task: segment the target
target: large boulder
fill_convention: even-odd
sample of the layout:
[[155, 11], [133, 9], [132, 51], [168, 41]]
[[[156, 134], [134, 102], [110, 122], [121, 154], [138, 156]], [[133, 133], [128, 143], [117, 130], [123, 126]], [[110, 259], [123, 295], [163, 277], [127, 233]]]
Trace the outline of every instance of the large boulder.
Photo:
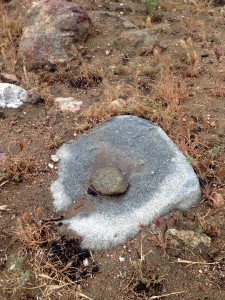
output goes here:
[[[64, 221], [71, 229], [83, 237], [83, 246], [93, 249], [106, 249], [124, 242], [130, 237], [134, 236], [140, 230], [140, 224], [146, 225], [161, 215], [175, 209], [185, 210], [196, 204], [200, 199], [201, 193], [198, 179], [187, 159], [178, 149], [161, 128], [143, 119], [132, 116], [117, 116], [94, 129], [89, 134], [81, 135], [75, 140], [63, 145], [57, 152], [57, 156], [61, 158], [58, 167], [59, 171], [58, 178], [51, 186], [51, 190], [54, 200], [55, 211], [66, 211], [70, 216], [73, 211], [77, 212], [73, 217]], [[119, 168], [129, 184], [129, 188], [121, 195], [108, 197], [94, 193], [88, 193], [93, 176], [97, 170], [106, 167]]]
[[64, 0], [41, 0], [33, 2], [30, 9], [27, 14], [25, 28], [24, 28], [20, 43], [20, 54], [29, 68], [35, 68], [43, 66], [53, 67], [56, 64], [68, 61], [71, 57], [72, 51], [71, 46], [75, 43], [85, 41], [91, 32], [91, 20], [82, 7], [74, 3], [68, 2]]

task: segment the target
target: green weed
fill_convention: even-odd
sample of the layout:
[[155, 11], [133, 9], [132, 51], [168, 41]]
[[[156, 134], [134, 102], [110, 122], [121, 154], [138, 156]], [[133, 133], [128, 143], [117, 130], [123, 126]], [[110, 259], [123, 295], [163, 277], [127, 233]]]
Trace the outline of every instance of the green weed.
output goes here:
[[154, 16], [156, 12], [157, 8], [158, 0], [142, 0], [142, 4], [146, 10], [146, 11], [150, 16]]

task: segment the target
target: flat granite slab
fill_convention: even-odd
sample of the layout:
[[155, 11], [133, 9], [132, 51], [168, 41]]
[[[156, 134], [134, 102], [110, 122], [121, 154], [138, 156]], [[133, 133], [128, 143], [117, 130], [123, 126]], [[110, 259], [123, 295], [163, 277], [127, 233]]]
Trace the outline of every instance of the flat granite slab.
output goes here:
[[[82, 246], [96, 250], [106, 249], [124, 242], [130, 237], [134, 236], [140, 229], [140, 224], [146, 225], [161, 215], [175, 209], [186, 210], [200, 201], [201, 193], [198, 179], [187, 159], [178, 149], [162, 129], [146, 120], [133, 116], [124, 115], [113, 118], [92, 130], [88, 134], [84, 134], [64, 145], [55, 153], [60, 159], [58, 167], [58, 178], [51, 184], [51, 190], [54, 200], [54, 207], [56, 211], [68, 211], [70, 216], [74, 210], [74, 216], [62, 221], [83, 238]], [[97, 170], [106, 167], [114, 167], [120, 169], [129, 184], [129, 188], [123, 195], [111, 196], [88, 194], [92, 174]]]

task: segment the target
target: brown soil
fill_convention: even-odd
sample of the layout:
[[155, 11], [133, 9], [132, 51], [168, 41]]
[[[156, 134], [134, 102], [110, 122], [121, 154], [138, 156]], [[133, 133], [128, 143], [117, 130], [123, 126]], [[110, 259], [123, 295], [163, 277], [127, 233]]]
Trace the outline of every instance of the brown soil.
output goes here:
[[[24, 71], [21, 63], [15, 64], [13, 55], [16, 53], [23, 23], [23, 16], [31, 2], [24, 0], [11, 0], [1, 5], [2, 22], [0, 67], [2, 72], [16, 74], [20, 81], [20, 86], [31, 89], [42, 96], [45, 102], [34, 105], [25, 105], [18, 109], [1, 109], [0, 114], [0, 152], [5, 152], [10, 159], [4, 163], [5, 178], [0, 183], [0, 206], [6, 205], [8, 210], [0, 209], [0, 299], [92, 299], [96, 300], [111, 299], [164, 299], [156, 296], [165, 295], [165, 299], [206, 300], [225, 300], [225, 217], [225, 206], [223, 202], [218, 202], [215, 193], [225, 198], [224, 180], [225, 176], [225, 41], [225, 9], [223, 1], [185, 1], [177, 0], [159, 1], [158, 11], [151, 24], [140, 1], [80, 0], [76, 1], [84, 6], [92, 19], [94, 28], [92, 36], [83, 45], [79, 45], [79, 57], [66, 66], [57, 66], [56, 72], [40, 71]], [[94, 272], [78, 284], [62, 286], [58, 289], [49, 287], [59, 285], [59, 281], [50, 280], [33, 267], [37, 265], [38, 251], [42, 251], [40, 245], [29, 247], [29, 243], [22, 243], [15, 232], [18, 226], [17, 219], [27, 212], [34, 212], [38, 207], [42, 208], [41, 220], [61, 216], [54, 214], [49, 186], [57, 174], [57, 169], [49, 169], [50, 157], [60, 145], [112, 116], [125, 113], [137, 115], [159, 124], [174, 141], [184, 154], [188, 156], [200, 179], [202, 190], [202, 202], [187, 212], [172, 212], [168, 215], [160, 218], [147, 228], [143, 228], [139, 234], [122, 245], [108, 251], [93, 253], [95, 263], [99, 268], [99, 272]], [[209, 249], [202, 244], [194, 250], [181, 244], [175, 248], [166, 237], [166, 230], [171, 227], [207, 233], [213, 240]], [[121, 17], [131, 21], [140, 29], [147, 31], [157, 39], [150, 47], [146, 47], [140, 42], [129, 37], [121, 22]], [[76, 113], [61, 112], [52, 99], [57, 96], [72, 96], [84, 102], [81, 110]], [[16, 257], [24, 257], [24, 262], [19, 270], [11, 270], [10, 266]], [[112, 107], [112, 101], [119, 98], [125, 101], [119, 108]], [[29, 279], [23, 284], [20, 280], [27, 270], [30, 274]], [[197, 262], [196, 264], [178, 262], [178, 259]], [[57, 236], [57, 229], [48, 228]], [[11, 30], [11, 39], [7, 33], [7, 28]], [[51, 277], [52, 273], [44, 274]]]

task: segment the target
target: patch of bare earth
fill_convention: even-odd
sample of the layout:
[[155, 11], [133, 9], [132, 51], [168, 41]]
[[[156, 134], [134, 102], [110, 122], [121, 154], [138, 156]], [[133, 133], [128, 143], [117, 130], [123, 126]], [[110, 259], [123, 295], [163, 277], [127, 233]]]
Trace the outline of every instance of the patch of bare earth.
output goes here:
[[[156, 17], [150, 22], [140, 1], [85, 1], [76, 1], [85, 7], [93, 21], [94, 31], [86, 43], [78, 47], [79, 55], [70, 64], [57, 66], [55, 72], [43, 71], [28, 71], [21, 62], [17, 62], [18, 46], [23, 26], [23, 17], [31, 1], [13, 0], [0, 3], [0, 52], [0, 71], [17, 75], [20, 87], [37, 92], [45, 101], [35, 105], [25, 105], [18, 109], [0, 109], [0, 153], [5, 153], [8, 159], [0, 163], [0, 299], [69, 299], [92, 299], [96, 300], [111, 299], [117, 300], [148, 299], [220, 300], [225, 299], [225, 207], [224, 203], [225, 191], [224, 181], [225, 176], [225, 9], [223, 1], [186, 1], [176, 0], [160, 1]], [[62, 143], [66, 142], [112, 116], [120, 114], [137, 115], [160, 125], [189, 159], [200, 179], [202, 191], [202, 203], [187, 212], [171, 212], [168, 216], [163, 216], [147, 227], [140, 226], [142, 232], [122, 245], [107, 251], [93, 253], [80, 248], [79, 237], [56, 227], [62, 216], [53, 212], [52, 200], [49, 188], [52, 181], [57, 175], [57, 168], [49, 168], [50, 157]], [[210, 248], [202, 244], [194, 249], [181, 244], [173, 246], [166, 232], [171, 228], [190, 230], [207, 234], [212, 240]], [[156, 38], [155, 42], [148, 48], [130, 37], [121, 22], [122, 17]], [[84, 104], [78, 113], [61, 112], [52, 99], [57, 96], [62, 97], [73, 96]], [[112, 101], [119, 98], [123, 100], [119, 105]]]

